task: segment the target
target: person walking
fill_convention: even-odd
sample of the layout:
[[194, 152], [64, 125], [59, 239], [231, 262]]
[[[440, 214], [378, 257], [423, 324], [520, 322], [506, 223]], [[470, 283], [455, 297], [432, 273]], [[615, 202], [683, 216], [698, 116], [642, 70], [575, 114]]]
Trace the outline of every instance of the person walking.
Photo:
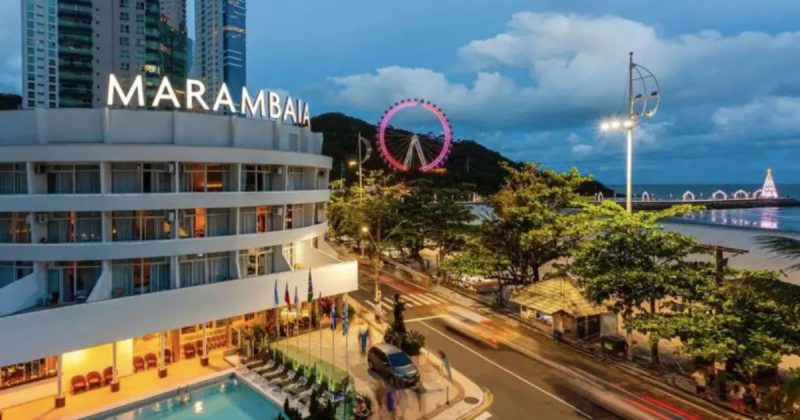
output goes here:
[[394, 418], [396, 410], [396, 397], [395, 392], [393, 387], [389, 386], [390, 387], [386, 387], [386, 408], [390, 418]]
[[369, 338], [369, 328], [364, 324], [362, 324], [362, 328], [359, 332], [359, 338], [360, 348], [361, 354], [362, 356], [366, 354], [366, 350]]
[[696, 394], [700, 396], [704, 395], [706, 390], [706, 378], [704, 370], [699, 368], [694, 372], [693, 372], [691, 376], [694, 380], [696, 385]]

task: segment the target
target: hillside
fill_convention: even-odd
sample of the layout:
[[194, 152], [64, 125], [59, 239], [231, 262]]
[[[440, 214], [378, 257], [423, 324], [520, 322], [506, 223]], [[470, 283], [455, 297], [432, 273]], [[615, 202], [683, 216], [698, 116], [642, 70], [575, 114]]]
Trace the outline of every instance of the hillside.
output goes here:
[[[496, 152], [472, 140], [458, 140], [453, 143], [452, 151], [445, 165], [446, 172], [426, 174], [418, 173], [405, 173], [397, 175], [407, 179], [416, 179], [423, 178], [430, 179], [436, 186], [457, 188], [466, 191], [475, 191], [482, 195], [490, 195], [498, 190], [505, 175], [500, 163], [507, 163], [515, 166], [520, 164], [508, 159]], [[333, 157], [332, 179], [337, 179], [344, 175], [349, 182], [357, 179], [356, 171], [346, 166], [346, 162], [357, 159], [356, 141], [358, 133], [370, 140], [375, 138], [376, 126], [359, 119], [340, 113], [327, 113], [312, 118], [311, 125], [313, 131], [324, 133], [323, 154]], [[613, 195], [613, 191], [598, 183], [593, 182], [581, 188], [581, 193], [594, 194], [601, 189], [606, 196]], [[387, 165], [381, 160], [376, 149], [371, 158], [363, 165], [367, 169], [386, 169]], [[420, 135], [423, 142], [431, 142], [424, 135]]]
[[22, 98], [19, 95], [15, 94], [4, 93], [0, 93], [0, 110], [15, 110], [20, 108], [22, 102]]

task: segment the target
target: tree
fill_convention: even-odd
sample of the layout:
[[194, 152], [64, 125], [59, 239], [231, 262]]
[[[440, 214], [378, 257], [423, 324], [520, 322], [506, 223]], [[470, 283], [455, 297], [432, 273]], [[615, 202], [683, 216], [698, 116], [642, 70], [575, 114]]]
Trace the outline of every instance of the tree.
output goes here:
[[800, 240], [788, 237], [776, 235], [762, 235], [756, 237], [756, 242], [771, 253], [784, 258], [792, 262], [792, 264], [787, 268], [790, 270], [800, 270]]
[[[508, 174], [501, 190], [488, 199], [496, 217], [483, 222], [475, 239], [469, 242], [464, 251], [446, 264], [447, 268], [458, 273], [487, 275], [499, 282], [498, 304], [504, 304], [503, 290], [506, 285], [537, 283], [541, 278], [540, 270], [543, 265], [568, 255], [584, 235], [587, 218], [586, 212], [574, 211], [588, 202], [586, 197], [582, 197], [576, 192], [579, 186], [589, 178], [580, 175], [575, 168], [562, 174], [552, 170], [541, 170], [532, 164], [525, 164], [519, 170], [506, 165]], [[476, 261], [481, 261], [481, 266], [476, 265]]]
[[464, 198], [461, 192], [454, 189], [436, 187], [428, 180], [422, 179], [408, 182], [410, 193], [402, 202], [400, 209], [405, 221], [398, 234], [398, 240], [409, 252], [411, 258], [418, 258], [420, 250], [427, 246], [437, 249], [441, 260], [464, 245], [465, 239], [470, 227], [468, 223], [473, 219], [470, 208], [457, 201]]
[[592, 218], [592, 236], [577, 248], [569, 270], [578, 276], [582, 291], [589, 300], [598, 305], [610, 304], [614, 311], [622, 316], [628, 336], [635, 329], [649, 334], [651, 349], [651, 363], [659, 364], [658, 344], [661, 338], [672, 338], [664, 333], [670, 329], [660, 323], [665, 319], [659, 316], [660, 302], [668, 298], [687, 295], [683, 291], [703, 280], [703, 273], [698, 270], [698, 264], [687, 263], [687, 257], [695, 250], [696, 243], [693, 238], [675, 232], [665, 231], [658, 222], [662, 219], [696, 210], [693, 206], [677, 206], [657, 212], [638, 212], [630, 213], [614, 202], [606, 201], [602, 205], [587, 207], [585, 213]]

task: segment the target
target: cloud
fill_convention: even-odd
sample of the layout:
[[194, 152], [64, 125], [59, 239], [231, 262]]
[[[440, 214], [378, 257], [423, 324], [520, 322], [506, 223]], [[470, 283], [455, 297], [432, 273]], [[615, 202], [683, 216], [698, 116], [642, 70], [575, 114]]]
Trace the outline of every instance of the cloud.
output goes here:
[[[708, 103], [710, 110], [720, 106], [741, 104], [763, 95], [773, 95], [787, 87], [800, 84], [800, 72], [775, 70], [800, 67], [800, 32], [769, 34], [758, 32], [747, 32], [726, 36], [714, 31], [705, 31], [669, 37], [663, 36], [652, 26], [615, 16], [593, 16], [522, 12], [512, 16], [505, 31], [495, 36], [470, 42], [459, 49], [460, 59], [475, 71], [469, 83], [451, 81], [444, 73], [427, 68], [386, 67], [370, 72], [332, 78], [336, 101], [369, 112], [378, 112], [395, 100], [405, 97], [424, 97], [440, 104], [456, 122], [476, 127], [512, 130], [567, 129], [586, 126], [604, 115], [621, 111], [624, 105], [627, 51], [636, 51], [635, 61], [644, 64], [660, 78], [665, 110], [674, 114], [682, 107], [701, 107]], [[511, 77], [522, 68], [526, 77]]]
[[712, 118], [717, 132], [729, 139], [755, 140], [762, 139], [800, 139], [800, 97], [766, 97], [756, 99], [746, 104], [740, 106], [720, 107], [713, 113]]

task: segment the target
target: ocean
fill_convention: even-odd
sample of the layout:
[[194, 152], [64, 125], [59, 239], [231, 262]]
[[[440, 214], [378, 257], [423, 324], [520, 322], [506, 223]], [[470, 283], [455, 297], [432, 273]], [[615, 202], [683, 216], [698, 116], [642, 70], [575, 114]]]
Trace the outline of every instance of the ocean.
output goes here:
[[[709, 210], [676, 218], [675, 222], [700, 224], [736, 228], [800, 233], [800, 207], [766, 207], [764, 208], [717, 210]], [[743, 190], [749, 193], [761, 188], [761, 184], [642, 184], [634, 186], [634, 196], [639, 197], [646, 191], [654, 200], [665, 199], [673, 199], [678, 200], [687, 191], [691, 191], [697, 198], [708, 197], [720, 190], [731, 196], [738, 190]], [[800, 184], [777, 184], [779, 196], [785, 197], [800, 198]], [[608, 185], [616, 191], [625, 191], [625, 185]]]

